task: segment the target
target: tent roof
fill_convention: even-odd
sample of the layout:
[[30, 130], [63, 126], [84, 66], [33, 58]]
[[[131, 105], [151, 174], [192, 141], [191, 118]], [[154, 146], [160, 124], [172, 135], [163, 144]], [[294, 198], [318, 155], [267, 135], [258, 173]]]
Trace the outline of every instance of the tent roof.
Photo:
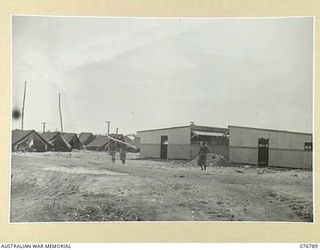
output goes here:
[[109, 137], [111, 137], [118, 140], [125, 141], [124, 135], [122, 134], [109, 134]]
[[15, 144], [26, 137], [33, 132], [36, 132], [33, 130], [20, 130], [16, 129], [12, 131], [12, 144]]
[[52, 144], [41, 136], [41, 135], [34, 130], [20, 130], [16, 129], [12, 131], [12, 145], [14, 145], [28, 136], [33, 133], [34, 133], [46, 144], [51, 146]]
[[77, 138], [77, 134], [75, 133], [61, 133], [64, 138], [69, 142], [71, 140], [76, 136]]
[[134, 142], [133, 141], [129, 136], [125, 136], [125, 138], [124, 136], [125, 142], [130, 143]]
[[92, 136], [94, 135], [90, 132], [82, 132], [81, 134], [80, 132], [79, 138], [82, 143], [87, 141], [90, 137], [91, 136]]
[[62, 136], [60, 132], [56, 131], [54, 132], [45, 132], [40, 135], [45, 139], [50, 142], [52, 140], [57, 136], [59, 136], [66, 146], [66, 147], [70, 149], [71, 147], [71, 146], [64, 137], [65, 136]]
[[131, 135], [128, 135], [124, 137], [125, 141], [126, 142], [130, 144], [135, 147], [139, 147], [140, 142], [140, 138], [135, 135], [129, 134]]
[[49, 141], [53, 139], [59, 132], [57, 131], [53, 132], [47, 132], [41, 133], [41, 136], [45, 139]]
[[97, 136], [92, 142], [87, 145], [87, 147], [101, 147], [105, 145], [109, 142], [109, 138], [107, 136], [99, 135], [101, 136]]

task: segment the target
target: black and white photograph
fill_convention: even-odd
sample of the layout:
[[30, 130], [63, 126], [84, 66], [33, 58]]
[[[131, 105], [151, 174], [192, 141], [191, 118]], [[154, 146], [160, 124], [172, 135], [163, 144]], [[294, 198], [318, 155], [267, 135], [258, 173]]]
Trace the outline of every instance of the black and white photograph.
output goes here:
[[9, 223], [62, 222], [149, 222], [170, 221], [241, 222], [314, 223], [313, 109], [314, 105], [314, 17], [248, 17], [230, 18], [138, 17], [42, 16], [12, 15], [12, 32], [12, 99], [10, 193]]

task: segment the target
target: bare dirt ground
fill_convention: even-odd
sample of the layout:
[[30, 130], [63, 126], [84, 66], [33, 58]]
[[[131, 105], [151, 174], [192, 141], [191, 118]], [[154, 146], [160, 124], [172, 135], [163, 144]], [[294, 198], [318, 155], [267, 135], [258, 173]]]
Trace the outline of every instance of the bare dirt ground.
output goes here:
[[111, 163], [110, 157], [106, 152], [78, 151], [70, 153], [53, 152], [39, 153], [12, 153], [11, 188], [11, 222], [52, 222], [75, 221], [275, 221], [306, 222], [312, 221], [312, 171], [263, 169], [248, 167], [209, 166], [207, 171], [202, 171], [194, 165], [181, 162], [146, 160], [136, 159], [138, 155], [128, 154], [127, 164], [122, 165], [118, 159], [115, 165]]

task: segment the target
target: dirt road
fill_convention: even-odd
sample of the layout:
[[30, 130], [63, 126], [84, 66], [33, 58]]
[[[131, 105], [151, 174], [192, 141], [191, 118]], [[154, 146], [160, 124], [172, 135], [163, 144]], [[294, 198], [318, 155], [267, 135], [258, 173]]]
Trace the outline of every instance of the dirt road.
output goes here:
[[255, 168], [210, 166], [207, 171], [202, 171], [198, 168], [191, 166], [187, 166], [181, 162], [145, 160], [136, 159], [137, 155], [130, 155], [126, 164], [122, 165], [119, 160], [113, 165], [107, 153], [87, 151], [78, 151], [70, 153], [53, 152], [39, 153], [12, 153], [11, 202], [11, 222], [45, 222], [80, 221], [218, 221], [288, 221], [292, 222], [305, 221], [312, 222], [312, 172], [296, 170], [284, 171], [268, 169], [264, 170]]

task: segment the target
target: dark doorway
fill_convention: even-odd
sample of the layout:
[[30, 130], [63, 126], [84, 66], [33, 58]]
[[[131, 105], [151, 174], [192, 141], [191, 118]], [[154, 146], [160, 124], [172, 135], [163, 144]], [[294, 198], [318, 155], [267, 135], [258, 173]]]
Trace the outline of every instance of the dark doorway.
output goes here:
[[161, 140], [160, 157], [162, 159], [167, 159], [168, 145], [168, 136], [161, 136]]
[[269, 138], [259, 138], [258, 141], [258, 167], [268, 167], [269, 145]]

